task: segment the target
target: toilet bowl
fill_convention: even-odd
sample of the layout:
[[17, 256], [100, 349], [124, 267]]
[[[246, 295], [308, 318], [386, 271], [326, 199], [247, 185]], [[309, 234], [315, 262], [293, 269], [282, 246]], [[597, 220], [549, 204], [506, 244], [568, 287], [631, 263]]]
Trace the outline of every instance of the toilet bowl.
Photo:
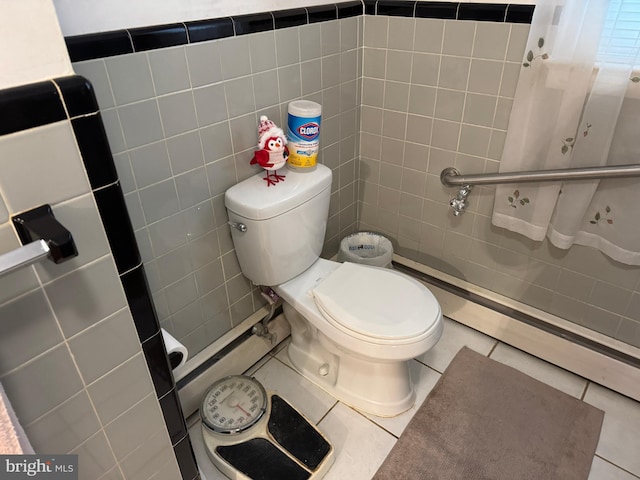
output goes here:
[[362, 411], [381, 416], [394, 416], [410, 408], [414, 404], [415, 397], [407, 361], [426, 352], [439, 340], [442, 330], [442, 316], [439, 304], [427, 288], [404, 274], [388, 269], [349, 263], [342, 264], [319, 258], [323, 246], [329, 207], [332, 174], [326, 166], [319, 164], [313, 172], [288, 171], [284, 181], [268, 189], [259, 173], [231, 187], [224, 195], [234, 245], [243, 275], [255, 284], [272, 287], [284, 301], [284, 313], [291, 326], [291, 341], [287, 350], [292, 365], [306, 377], [342, 401]]
[[438, 303], [426, 287], [407, 276], [392, 270], [349, 263], [342, 264], [319, 258], [309, 269], [293, 279], [273, 289], [284, 299], [284, 312], [291, 325], [291, 341], [288, 347], [288, 355], [293, 366], [304, 376], [342, 401], [362, 411], [380, 416], [394, 416], [410, 408], [415, 401], [415, 394], [408, 371], [407, 361], [428, 351], [440, 338], [442, 331], [442, 314]]

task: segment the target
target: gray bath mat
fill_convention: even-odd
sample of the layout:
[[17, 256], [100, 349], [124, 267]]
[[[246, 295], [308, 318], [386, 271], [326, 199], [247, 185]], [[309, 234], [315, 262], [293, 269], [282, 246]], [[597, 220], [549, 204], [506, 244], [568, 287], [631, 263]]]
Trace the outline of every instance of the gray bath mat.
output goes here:
[[570, 480], [587, 479], [598, 440], [604, 414], [600, 410], [509, 367], [479, 354], [465, 347], [459, 352], [415, 415], [374, 477], [375, 480], [526, 480]]

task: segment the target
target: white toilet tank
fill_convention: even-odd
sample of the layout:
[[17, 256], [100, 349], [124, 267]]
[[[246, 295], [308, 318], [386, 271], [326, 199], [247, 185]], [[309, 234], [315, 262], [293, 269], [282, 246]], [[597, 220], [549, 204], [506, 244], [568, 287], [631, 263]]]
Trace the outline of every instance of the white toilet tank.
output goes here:
[[287, 176], [284, 180], [268, 187], [264, 179], [264, 173], [257, 174], [235, 185], [226, 191], [225, 198], [234, 246], [243, 274], [257, 285], [275, 286], [290, 280], [304, 271], [318, 259], [322, 250], [328, 215], [332, 176], [331, 170], [320, 163], [313, 172], [280, 171]]

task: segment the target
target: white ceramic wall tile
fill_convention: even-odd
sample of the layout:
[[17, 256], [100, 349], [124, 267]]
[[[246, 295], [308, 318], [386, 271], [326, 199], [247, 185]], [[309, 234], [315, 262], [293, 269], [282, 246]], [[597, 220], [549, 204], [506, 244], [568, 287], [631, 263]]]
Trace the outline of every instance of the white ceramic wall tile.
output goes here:
[[[119, 466], [116, 466], [111, 469], [102, 475], [98, 480], [124, 480]], [[167, 465], [177, 463], [174, 461], [169, 461]], [[171, 478], [179, 478], [175, 476]], [[168, 465], [167, 468], [171, 468]], [[173, 467], [177, 469], [177, 466]], [[167, 470], [169, 472], [173, 470]]]
[[177, 213], [180, 209], [175, 183], [172, 177], [166, 180], [143, 189], [139, 191], [140, 199], [146, 221], [150, 224], [166, 218]]
[[249, 42], [247, 36], [239, 36], [222, 39], [218, 43], [219, 52], [223, 78], [226, 80], [250, 74], [251, 72], [250, 49]]
[[69, 347], [74, 357], [78, 362], [78, 367], [87, 385], [123, 363], [136, 354], [140, 352], [140, 345], [129, 309], [125, 308], [85, 330], [78, 335], [69, 340]]
[[432, 349], [416, 359], [440, 372], [444, 372], [449, 363], [463, 346], [470, 348], [475, 351], [484, 355], [488, 355], [497, 342], [496, 340], [447, 318], [444, 318], [444, 327], [443, 334], [439, 341]]
[[471, 56], [474, 40], [475, 31], [477, 22], [467, 21], [462, 22], [453, 20], [446, 20], [444, 27], [444, 37], [442, 49], [442, 54], [461, 56]]
[[80, 157], [73, 132], [68, 121], [63, 121], [4, 136], [0, 140], [0, 166], [2, 173], [0, 180], [0, 188], [9, 211], [17, 213], [44, 204], [56, 204], [91, 191], [85, 171], [84, 165]]
[[109, 423], [129, 408], [154, 391], [153, 385], [149, 376], [145, 359], [141, 352], [109, 372], [90, 385], [87, 388], [96, 411], [103, 425]]
[[199, 133], [194, 131], [173, 137], [166, 141], [167, 148], [171, 165], [172, 173], [175, 175], [192, 170], [196, 168], [204, 165], [203, 151]]
[[368, 419], [341, 403], [338, 403], [317, 426], [329, 440], [335, 450], [335, 462], [323, 479], [330, 480], [342, 480], [346, 479], [365, 480], [372, 478], [386, 456], [392, 448], [396, 441], [395, 437], [378, 427]]
[[42, 452], [67, 452], [75, 448], [99, 431], [101, 426], [86, 391], [81, 392], [67, 400], [59, 406], [25, 427], [25, 433], [35, 451]]
[[137, 188], [143, 188], [164, 180], [172, 176], [172, 172], [167, 151], [167, 147], [164, 141], [161, 141], [130, 150], [128, 154], [130, 159], [132, 170]]
[[126, 55], [122, 55], [110, 57], [105, 59], [106, 66], [114, 96], [117, 105], [121, 105], [150, 98], [154, 96], [154, 89], [147, 54], [144, 52]]
[[218, 42], [212, 41], [186, 45], [186, 52], [191, 83], [193, 88], [217, 82], [222, 80], [222, 74], [218, 46]]
[[186, 91], [159, 97], [157, 99], [165, 137], [169, 137], [195, 129], [198, 125], [193, 95], [191, 91]]
[[0, 338], [0, 375], [7, 373], [58, 344], [63, 340], [54, 315], [50, 308], [46, 298], [42, 291], [39, 289], [33, 292], [18, 298], [0, 307], [0, 318], [2, 318], [2, 334]]
[[[137, 147], [161, 140], [163, 137], [163, 133], [158, 106], [156, 99], [152, 99], [119, 107], [117, 111], [119, 117], [126, 146], [131, 149]], [[108, 127], [107, 132], [112, 130]], [[119, 134], [116, 130], [115, 135]]]
[[98, 478], [103, 474], [111, 470], [116, 463], [113, 453], [105, 436], [104, 431], [100, 431], [69, 453], [78, 455], [79, 462], [77, 470], [81, 471], [90, 478]]
[[[181, 473], [178, 466], [176, 460], [171, 459], [160, 467], [159, 471], [150, 477], [149, 480], [173, 480], [177, 478], [181, 478]], [[170, 458], [171, 456], [168, 451], [166, 456]], [[205, 480], [204, 478], [200, 480]]]
[[54, 311], [66, 338], [70, 337], [93, 325], [99, 321], [111, 315], [126, 306], [126, 299], [111, 256], [106, 256], [98, 260], [46, 285], [45, 290]]
[[604, 411], [605, 415], [596, 454], [606, 460], [635, 475], [640, 476], [640, 457], [637, 453], [640, 449], [640, 438], [637, 434], [640, 430], [640, 403], [634, 401], [598, 385], [591, 383], [584, 397], [584, 401]]
[[[277, 66], [280, 67], [300, 62], [299, 39], [299, 29], [295, 28], [288, 28], [284, 29], [279, 29], [275, 31], [275, 50]], [[254, 54], [255, 46], [252, 44], [252, 65], [255, 65], [258, 59]], [[267, 59], [271, 60], [269, 51], [266, 58], [261, 62], [264, 67]], [[265, 47], [270, 46], [271, 40], [267, 37]], [[320, 26], [322, 31], [323, 25]]]
[[153, 50], [148, 53], [149, 62], [156, 94], [161, 95], [187, 89], [191, 87], [184, 45], [177, 47]]
[[[165, 460], [175, 455], [169, 438], [166, 429], [161, 429], [146, 439], [133, 451], [119, 462], [126, 479], [139, 480], [147, 479], [156, 474], [164, 465]], [[175, 471], [176, 465], [175, 461], [173, 463]]]
[[166, 432], [161, 410], [154, 392], [133, 406], [128, 410], [104, 427], [110, 443], [117, 458], [120, 460], [128, 456], [133, 450], [141, 445], [152, 435], [161, 430]]
[[28, 424], [64, 402], [83, 389], [83, 384], [69, 350], [65, 344], [61, 344], [5, 375], [0, 379], [16, 414], [22, 423]]

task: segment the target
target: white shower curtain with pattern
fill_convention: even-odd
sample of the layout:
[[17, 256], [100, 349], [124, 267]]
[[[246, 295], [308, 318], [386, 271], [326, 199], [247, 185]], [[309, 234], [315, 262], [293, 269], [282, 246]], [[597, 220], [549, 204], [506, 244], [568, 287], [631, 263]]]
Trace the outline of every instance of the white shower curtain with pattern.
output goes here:
[[[640, 164], [640, 78], [634, 68], [638, 63], [640, 40], [640, 0], [538, 0], [536, 7], [515, 96], [500, 167], [501, 172], [633, 164]], [[567, 249], [574, 243], [594, 247], [621, 263], [640, 266], [640, 177], [602, 180], [511, 184], [497, 186], [492, 222], [496, 225], [540, 241], [546, 237], [557, 247]], [[638, 11], [636, 16], [628, 13]]]

